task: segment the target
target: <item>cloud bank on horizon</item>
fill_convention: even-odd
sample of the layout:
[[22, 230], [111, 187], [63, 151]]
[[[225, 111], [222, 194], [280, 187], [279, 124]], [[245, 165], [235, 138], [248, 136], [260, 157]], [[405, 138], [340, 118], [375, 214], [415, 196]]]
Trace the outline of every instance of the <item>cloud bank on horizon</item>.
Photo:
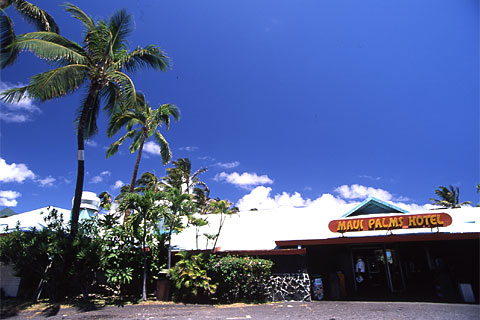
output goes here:
[[395, 198], [389, 191], [355, 184], [350, 186], [346, 185], [342, 185], [334, 190], [337, 196], [329, 193], [325, 193], [315, 199], [305, 198], [298, 191], [292, 194], [285, 192], [272, 195], [272, 187], [258, 186], [242, 197], [236, 204], [240, 211], [248, 211], [253, 209], [264, 210], [303, 208], [309, 209], [321, 212], [347, 212], [364, 200], [369, 197], [374, 197], [380, 200], [386, 201], [396, 206], [409, 211], [429, 210], [435, 207], [430, 204], [417, 205], [419, 204], [405, 202], [400, 200], [408, 198]]
[[[222, 172], [215, 175], [214, 180], [230, 184], [249, 191], [236, 202], [236, 206], [242, 211], [247, 211], [252, 209], [265, 210], [292, 208], [305, 208], [320, 211], [347, 211], [368, 197], [374, 197], [393, 204], [409, 211], [428, 210], [435, 207], [430, 204], [419, 205], [411, 202], [408, 198], [395, 196], [386, 190], [357, 184], [339, 186], [333, 190], [334, 194], [325, 193], [314, 199], [306, 198], [299, 192], [290, 193], [284, 192], [272, 195], [272, 188], [264, 185], [271, 185], [275, 182], [267, 175], [245, 172], [241, 173], [235, 172], [230, 173]], [[28, 180], [35, 182], [41, 187], [52, 187], [56, 179], [51, 176], [41, 179], [23, 163], [14, 163], [8, 164], [5, 159], [0, 158], [0, 182], [7, 183], [22, 183]], [[0, 205], [14, 207], [18, 204], [17, 198], [22, 194], [14, 190], [0, 190]], [[105, 178], [112, 175], [110, 171], [106, 170], [89, 180], [93, 184], [103, 182]], [[125, 183], [117, 179], [110, 189], [118, 191]], [[236, 162], [230, 166], [238, 166]]]

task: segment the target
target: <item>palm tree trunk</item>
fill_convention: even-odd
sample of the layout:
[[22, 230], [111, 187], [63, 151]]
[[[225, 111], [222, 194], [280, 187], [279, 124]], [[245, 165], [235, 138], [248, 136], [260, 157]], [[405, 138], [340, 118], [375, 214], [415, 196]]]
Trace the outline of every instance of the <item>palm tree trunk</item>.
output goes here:
[[142, 153], [143, 148], [145, 139], [143, 138], [142, 137], [142, 141], [139, 147], [137, 157], [134, 168], [131, 182], [129, 191], [130, 193], [134, 191], [135, 184], [137, 175], [138, 174], [139, 164], [141, 159]]
[[144, 262], [143, 278], [143, 285], [142, 296], [142, 300], [145, 301], [147, 300], [146, 287], [147, 267], [146, 248], [146, 219], [144, 219], [144, 228], [143, 247], [143, 258]]
[[[135, 185], [136, 179], [138, 173], [139, 165], [141, 158], [142, 153], [145, 140], [146, 139], [142, 138], [142, 141], [138, 150], [137, 158], [135, 164], [129, 190], [128, 192], [130, 193], [134, 192]], [[125, 212], [124, 220], [124, 224], [126, 224], [127, 219], [130, 213], [130, 209]]]
[[81, 199], [83, 191], [84, 175], [84, 134], [87, 117], [94, 105], [100, 88], [99, 84], [90, 84], [89, 93], [85, 102], [79, 121], [77, 131], [77, 146], [78, 151], [77, 160], [77, 176], [75, 192], [73, 205], [71, 215], [71, 225], [70, 236], [73, 238], [76, 234], [78, 230], [78, 224]]

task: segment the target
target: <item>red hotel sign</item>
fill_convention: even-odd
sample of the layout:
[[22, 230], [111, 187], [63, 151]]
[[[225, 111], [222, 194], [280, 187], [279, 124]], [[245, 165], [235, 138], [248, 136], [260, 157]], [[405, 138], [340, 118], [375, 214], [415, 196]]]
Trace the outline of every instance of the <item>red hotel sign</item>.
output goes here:
[[451, 225], [452, 221], [451, 216], [445, 213], [433, 213], [431, 214], [402, 215], [378, 217], [351, 219], [334, 220], [329, 223], [329, 227], [330, 231], [344, 233], [344, 232], [361, 231], [387, 230], [398, 229], [422, 228], [445, 227]]

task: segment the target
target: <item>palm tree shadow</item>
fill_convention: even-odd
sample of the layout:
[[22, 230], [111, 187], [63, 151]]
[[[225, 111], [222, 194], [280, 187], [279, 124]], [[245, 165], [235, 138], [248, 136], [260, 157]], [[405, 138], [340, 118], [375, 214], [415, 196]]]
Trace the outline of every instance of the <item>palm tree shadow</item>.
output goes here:
[[26, 301], [22, 301], [11, 299], [2, 299], [4, 298], [0, 299], [0, 319], [4, 319], [12, 317], [17, 316], [20, 311], [32, 305], [33, 303], [34, 302]]
[[76, 310], [80, 312], [86, 312], [99, 310], [104, 308], [104, 306], [103, 305], [99, 305], [91, 301], [82, 301], [75, 305]]
[[41, 313], [44, 317], [51, 317], [57, 315], [60, 310], [60, 304], [53, 304], [44, 309]]

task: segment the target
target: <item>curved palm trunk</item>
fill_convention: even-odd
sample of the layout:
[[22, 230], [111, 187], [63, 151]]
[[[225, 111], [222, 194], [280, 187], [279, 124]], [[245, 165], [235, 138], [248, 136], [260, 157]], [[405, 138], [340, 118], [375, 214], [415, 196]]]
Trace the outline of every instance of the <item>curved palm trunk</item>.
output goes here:
[[[129, 190], [128, 192], [130, 193], [134, 192], [135, 185], [136, 179], [138, 173], [139, 165], [141, 158], [142, 153], [145, 140], [146, 139], [142, 138], [142, 141], [138, 150], [137, 158], [135, 164]], [[128, 209], [125, 213], [124, 220], [124, 226], [130, 213], [130, 212]]]
[[81, 116], [79, 120], [77, 132], [77, 146], [78, 151], [77, 156], [77, 176], [75, 192], [73, 205], [71, 215], [71, 225], [70, 236], [73, 238], [77, 234], [78, 228], [79, 213], [80, 209], [81, 199], [83, 191], [84, 175], [84, 134], [87, 117], [89, 113], [94, 105], [97, 95], [100, 89], [100, 86], [95, 84], [91, 84], [85, 106], [82, 110]]
[[134, 190], [136, 179], [138, 173], [139, 165], [141, 158], [142, 153], [145, 140], [146, 139], [142, 138], [142, 141], [139, 147], [137, 157], [134, 168], [131, 182], [130, 186], [129, 193], [133, 192]]

